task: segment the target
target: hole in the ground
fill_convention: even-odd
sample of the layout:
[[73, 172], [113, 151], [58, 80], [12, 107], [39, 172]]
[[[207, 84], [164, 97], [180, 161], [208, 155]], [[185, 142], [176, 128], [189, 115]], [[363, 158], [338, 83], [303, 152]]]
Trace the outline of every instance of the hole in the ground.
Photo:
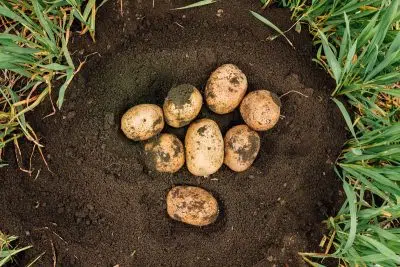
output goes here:
[[[317, 247], [321, 230], [321, 221], [327, 213], [331, 214], [339, 200], [338, 192], [340, 184], [332, 171], [331, 162], [335, 160], [345, 137], [341, 115], [329, 98], [333, 81], [312, 62], [312, 41], [306, 32], [298, 34], [293, 31], [287, 33], [297, 49], [293, 49], [281, 38], [266, 42], [266, 37], [274, 33], [249, 15], [248, 10], [255, 7], [247, 1], [220, 1], [217, 5], [184, 11], [171, 11], [171, 1], [156, 1], [156, 8], [148, 1], [128, 1], [123, 18], [119, 13], [118, 1], [109, 1], [99, 11], [96, 43], [87, 43], [89, 39], [73, 39], [71, 50], [82, 50], [86, 53], [98, 52], [102, 55], [90, 58], [67, 92], [64, 110], [44, 121], [41, 114], [48, 114], [51, 109], [40, 108], [32, 117], [32, 123], [45, 137], [45, 153], [51, 155], [50, 165], [54, 174], [42, 170], [38, 179], [33, 182], [14, 170], [16, 165], [0, 170], [0, 177], [5, 177], [0, 188], [0, 195], [8, 201], [0, 201], [0, 210], [5, 211], [1, 222], [10, 231], [20, 235], [25, 243], [32, 241], [24, 231], [50, 225], [66, 242], [52, 235], [60, 259], [77, 257], [82, 266], [110, 265], [133, 266], [159, 266], [163, 263], [176, 266], [206, 265], [211, 266], [266, 266], [274, 264], [296, 266], [300, 264], [297, 252]], [[225, 63], [233, 63], [239, 66], [248, 77], [250, 90], [267, 89], [281, 95], [294, 89], [307, 95], [289, 94], [282, 98], [282, 117], [276, 127], [261, 135], [261, 150], [251, 169], [242, 173], [234, 173], [225, 166], [209, 179], [193, 177], [185, 167], [174, 175], [151, 173], [143, 166], [142, 143], [127, 140], [119, 129], [120, 116], [131, 106], [142, 103], [161, 104], [172, 86], [183, 83], [194, 84], [202, 93], [208, 77], [215, 68]], [[188, 184], [203, 187], [215, 194], [223, 205], [224, 217], [208, 230], [197, 229], [172, 221], [165, 214], [165, 192], [175, 184]], [[78, 204], [93, 203], [97, 212], [104, 214], [104, 220], [94, 228], [77, 222], [69, 212], [61, 216], [54, 212], [60, 203], [64, 205], [68, 197]], [[238, 111], [222, 116], [214, 114], [204, 107], [199, 117], [209, 117], [217, 121], [223, 132], [242, 121]], [[292, 25], [289, 10], [268, 8], [268, 18], [284, 30]], [[50, 250], [47, 233], [36, 232], [34, 254]], [[164, 131], [174, 133], [184, 140], [185, 128], [176, 130], [166, 127]], [[54, 264], [51, 253], [46, 253], [41, 259], [46, 266]], [[32, 209], [31, 202], [47, 203], [47, 208]], [[77, 116], [61, 118], [72, 110]], [[219, 8], [224, 10], [222, 17], [215, 16]], [[32, 164], [40, 167], [41, 161], [38, 157]], [[135, 18], [138, 13], [146, 16], [146, 20]], [[322, 210], [314, 205], [319, 201], [324, 204]], [[43, 189], [53, 194], [42, 195]], [[13, 157], [11, 148], [6, 154]], [[267, 260], [271, 255], [274, 259], [272, 263]], [[307, 235], [312, 229], [315, 234]], [[146, 30], [140, 30], [144, 23]]]

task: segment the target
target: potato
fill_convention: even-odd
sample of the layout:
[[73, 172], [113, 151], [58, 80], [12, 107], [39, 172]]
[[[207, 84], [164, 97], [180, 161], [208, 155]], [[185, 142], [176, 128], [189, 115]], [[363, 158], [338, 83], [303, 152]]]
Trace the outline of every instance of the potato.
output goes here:
[[278, 121], [280, 116], [280, 110], [281, 104], [280, 100], [277, 95], [267, 90], [259, 90], [248, 93], [243, 100], [240, 107], [240, 112], [245, 122], [248, 126], [254, 130], [259, 131], [265, 131], [270, 129], [274, 127]]
[[232, 64], [225, 64], [216, 69], [211, 75], [208, 80], [205, 90], [206, 101], [210, 109], [214, 112], [218, 114], [224, 114], [232, 112], [241, 102], [246, 92], [248, 84], [246, 76], [243, 73], [238, 67]]
[[163, 107], [165, 119], [167, 124], [173, 127], [177, 128], [182, 127], [189, 124], [192, 120], [196, 118], [200, 111], [202, 106], [202, 96], [198, 89], [193, 86], [189, 84], [183, 84], [178, 86], [171, 89], [168, 94], [166, 99], [165, 99]]
[[218, 202], [211, 194], [202, 188], [191, 186], [176, 186], [168, 192], [166, 201], [167, 203], [167, 213], [172, 219], [196, 226], [204, 226], [213, 223], [217, 218], [219, 213]]
[[224, 139], [225, 149], [225, 154], [224, 163], [232, 170], [237, 172], [241, 172], [247, 169], [251, 166], [255, 159], [259, 151], [260, 147], [260, 138], [257, 132], [251, 129], [247, 125], [239, 125], [232, 128], [227, 132]]
[[171, 134], [162, 134], [149, 141], [145, 145], [145, 149], [146, 163], [149, 168], [160, 172], [175, 173], [184, 165], [185, 161], [184, 152], [184, 148], [182, 143], [175, 135]]
[[156, 105], [150, 104], [141, 104], [135, 106], [131, 108], [122, 116], [121, 121], [121, 129], [127, 137], [135, 141], [146, 140], [156, 135], [161, 132], [164, 126], [164, 121], [162, 109]]
[[222, 166], [224, 158], [224, 152], [223, 137], [217, 124], [213, 120], [207, 119], [201, 119], [192, 123], [188, 128], [185, 139], [186, 157], [187, 168], [193, 175], [206, 177], [216, 172]]

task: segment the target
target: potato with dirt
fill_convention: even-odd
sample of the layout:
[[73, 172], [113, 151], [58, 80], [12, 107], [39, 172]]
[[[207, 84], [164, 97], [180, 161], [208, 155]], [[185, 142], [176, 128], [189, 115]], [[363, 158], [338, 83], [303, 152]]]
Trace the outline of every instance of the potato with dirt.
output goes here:
[[185, 163], [184, 148], [182, 143], [175, 135], [166, 133], [149, 140], [145, 145], [145, 154], [146, 164], [150, 169], [158, 171], [158, 172], [173, 173], [177, 172]]
[[232, 128], [227, 132], [224, 139], [225, 149], [225, 154], [224, 163], [232, 170], [236, 172], [241, 172], [247, 170], [253, 163], [256, 158], [260, 148], [260, 138], [257, 132], [251, 129], [247, 125], [239, 125]]
[[208, 80], [205, 90], [205, 95], [208, 106], [212, 111], [218, 114], [226, 114], [231, 112], [237, 107], [238, 107], [243, 98], [246, 93], [248, 85], [246, 76], [236, 65], [230, 64], [224, 64], [215, 70], [211, 75]]
[[141, 141], [149, 139], [155, 136], [161, 132], [164, 127], [164, 119], [162, 109], [156, 105], [152, 104], [141, 104], [135, 106], [131, 108], [122, 116], [121, 121], [121, 129], [126, 136], [130, 139], [136, 141]]
[[209, 119], [201, 119], [192, 123], [189, 127], [186, 134], [185, 140], [186, 158], [187, 168], [193, 175], [206, 177], [218, 171], [218, 169], [222, 166], [224, 158], [224, 144], [222, 135], [217, 123]]
[[257, 90], [251, 92], [245, 96], [240, 106], [240, 112], [245, 123], [251, 128], [256, 131], [266, 131], [274, 127], [280, 118], [280, 114], [281, 102], [279, 98], [276, 94], [271, 92], [267, 90]]
[[205, 226], [211, 224], [216, 221], [219, 213], [218, 201], [213, 197], [214, 196], [202, 188], [191, 186], [176, 186], [168, 192], [166, 201], [167, 205], [167, 214], [173, 219], [184, 223], [196, 226]]
[[191, 121], [195, 119], [199, 113], [201, 109], [203, 100], [202, 96], [198, 89], [192, 85], [188, 84], [182, 84], [171, 89], [168, 93], [163, 105], [163, 109], [166, 122], [169, 125], [176, 128], [182, 127], [188, 125]]

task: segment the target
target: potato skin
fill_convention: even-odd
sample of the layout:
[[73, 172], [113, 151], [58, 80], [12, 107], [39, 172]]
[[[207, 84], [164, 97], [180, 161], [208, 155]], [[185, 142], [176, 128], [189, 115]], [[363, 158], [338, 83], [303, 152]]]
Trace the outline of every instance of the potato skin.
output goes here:
[[254, 130], [259, 131], [265, 131], [270, 129], [274, 127], [278, 121], [280, 116], [280, 110], [281, 104], [280, 100], [277, 95], [267, 90], [256, 90], [246, 95], [243, 100], [240, 107], [240, 112], [245, 122], [248, 126]]
[[183, 84], [178, 86], [171, 89], [168, 94], [164, 102], [163, 109], [166, 122], [169, 125], [176, 128], [182, 127], [188, 125], [192, 120], [196, 118], [200, 111], [202, 106], [203, 99], [201, 94], [197, 88], [192, 85], [188, 84]]
[[213, 120], [207, 119], [201, 119], [192, 123], [188, 128], [185, 139], [186, 159], [187, 168], [193, 175], [206, 177], [218, 171], [218, 169], [222, 166], [224, 158], [224, 146], [222, 134], [217, 124]]
[[167, 203], [167, 213], [172, 219], [196, 226], [204, 226], [213, 223], [217, 218], [219, 213], [218, 202], [211, 194], [202, 188], [191, 186], [176, 186], [168, 192], [166, 201]]
[[146, 163], [149, 168], [160, 172], [173, 173], [177, 172], [185, 163], [184, 148], [182, 143], [175, 135], [171, 134], [162, 134], [148, 141], [145, 145], [145, 153]]
[[122, 116], [121, 121], [121, 129], [128, 138], [137, 141], [145, 140], [149, 139], [153, 137], [161, 132], [164, 126], [164, 121], [162, 109], [156, 105], [150, 104], [141, 104], [135, 106], [131, 108]]
[[211, 75], [208, 80], [205, 90], [206, 101], [210, 109], [214, 112], [218, 114], [225, 114], [231, 112], [239, 105], [243, 98], [246, 93], [248, 85], [246, 76], [236, 65], [230, 64], [225, 64], [216, 69]]
[[239, 125], [232, 128], [227, 132], [224, 139], [225, 149], [225, 154], [224, 163], [232, 170], [237, 172], [241, 172], [247, 170], [253, 163], [256, 158], [260, 148], [260, 138], [257, 132], [251, 129], [247, 125]]

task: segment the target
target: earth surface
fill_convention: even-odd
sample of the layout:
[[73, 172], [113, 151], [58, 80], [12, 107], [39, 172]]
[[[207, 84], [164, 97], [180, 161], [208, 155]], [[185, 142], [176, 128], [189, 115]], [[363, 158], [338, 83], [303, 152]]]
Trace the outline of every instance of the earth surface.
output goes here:
[[[345, 129], [340, 113], [329, 97], [335, 83], [312, 60], [315, 53], [306, 27], [300, 34], [292, 30], [286, 34], [293, 43], [294, 49], [281, 36], [272, 41], [268, 39], [274, 32], [251, 15], [248, 10], [258, 11], [283, 30], [292, 26], [289, 10], [273, 6], [261, 11], [258, 1], [221, 1], [205, 7], [185, 10], [170, 10], [175, 7], [186, 5], [187, 1], [146, 1], [136, 0], [122, 1], [109, 1], [99, 10], [95, 43], [88, 37], [75, 33], [70, 45], [76, 62], [86, 59], [86, 63], [69, 88], [63, 108], [54, 115], [45, 117], [52, 112], [49, 103], [42, 105], [29, 118], [39, 135], [51, 173], [36, 151], [29, 161], [30, 145], [24, 143], [20, 146], [25, 155], [22, 163], [27, 168], [31, 162], [33, 170], [31, 177], [18, 169], [13, 146], [8, 148], [5, 155], [10, 166], [0, 169], [0, 230], [20, 236], [19, 245], [33, 244], [33, 248], [15, 260], [14, 265], [23, 265], [44, 251], [38, 262], [38, 266], [191, 266], [302, 266], [303, 262], [297, 253], [301, 251], [315, 251], [325, 230], [322, 221], [335, 212], [341, 201], [340, 184], [332, 168], [345, 140]], [[184, 83], [194, 84], [202, 93], [211, 72], [224, 63], [234, 63], [248, 76], [249, 90], [266, 89], [276, 93], [282, 102], [281, 118], [276, 127], [261, 134], [261, 151], [249, 170], [237, 174], [225, 166], [209, 178], [193, 177], [184, 166], [177, 174], [162, 174], [149, 170], [144, 162], [143, 143], [128, 140], [120, 130], [120, 117], [128, 108], [141, 103], [162, 104], [171, 87]], [[221, 213], [215, 224], [201, 228], [189, 226], [170, 219], [166, 212], [166, 195], [173, 185], [197, 185], [212, 193], [219, 202]], [[204, 105], [198, 118], [211, 118], [217, 122], [223, 134], [230, 128], [243, 122], [238, 111], [223, 115], [214, 114]], [[187, 127], [176, 129], [165, 127], [163, 132], [174, 133], [183, 141]]]

